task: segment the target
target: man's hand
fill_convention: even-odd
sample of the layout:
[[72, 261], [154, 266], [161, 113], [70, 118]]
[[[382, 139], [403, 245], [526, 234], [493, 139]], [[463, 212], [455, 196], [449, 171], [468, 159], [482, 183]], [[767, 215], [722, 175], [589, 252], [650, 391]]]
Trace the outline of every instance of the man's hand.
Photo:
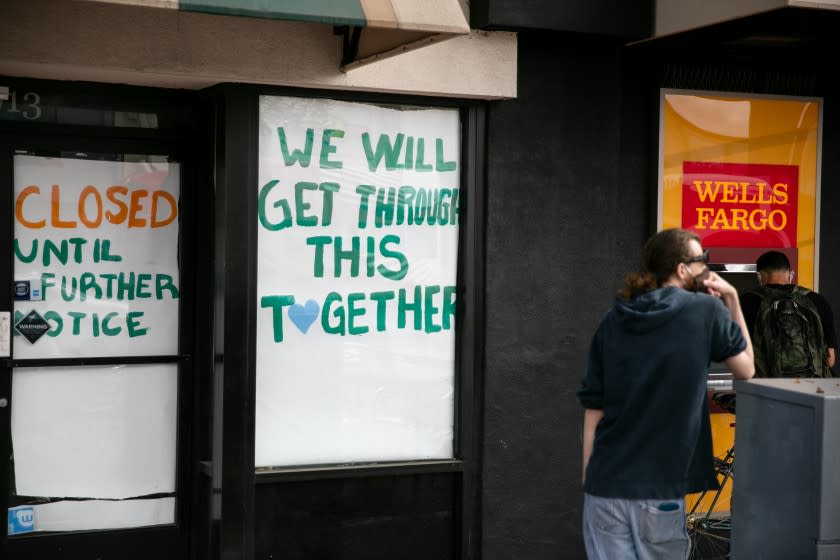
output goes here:
[[733, 299], [737, 302], [738, 298], [737, 290], [729, 283], [721, 277], [716, 272], [710, 272], [708, 278], [703, 281], [703, 283], [709, 294], [722, 299], [725, 305], [729, 308], [730, 301]]
[[746, 349], [739, 354], [726, 359], [725, 362], [736, 379], [748, 379], [754, 376], [754, 358], [751, 338], [740, 305], [739, 297], [736, 289], [729, 283], [714, 272], [710, 272], [709, 278], [703, 282], [709, 294], [721, 298], [725, 306], [729, 311], [733, 320], [737, 323], [741, 330], [746, 343]]

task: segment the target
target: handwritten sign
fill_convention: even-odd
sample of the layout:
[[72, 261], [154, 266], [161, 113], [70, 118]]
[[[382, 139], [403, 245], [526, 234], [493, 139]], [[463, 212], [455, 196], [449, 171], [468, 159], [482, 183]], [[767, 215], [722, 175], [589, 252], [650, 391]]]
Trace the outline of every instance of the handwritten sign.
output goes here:
[[460, 191], [460, 123], [458, 111], [352, 103], [329, 100], [263, 97], [260, 102], [260, 160], [258, 198], [257, 442], [257, 466], [452, 457], [452, 437], [458, 232], [463, 198]]
[[14, 358], [38, 358], [177, 354], [178, 331], [179, 276], [178, 259], [179, 165], [175, 163], [122, 162], [16, 155], [14, 161], [15, 209], [14, 271], [15, 281], [27, 281], [39, 294], [39, 301], [15, 301], [14, 325], [33, 310], [51, 326], [44, 336], [31, 343], [21, 336], [15, 336]]

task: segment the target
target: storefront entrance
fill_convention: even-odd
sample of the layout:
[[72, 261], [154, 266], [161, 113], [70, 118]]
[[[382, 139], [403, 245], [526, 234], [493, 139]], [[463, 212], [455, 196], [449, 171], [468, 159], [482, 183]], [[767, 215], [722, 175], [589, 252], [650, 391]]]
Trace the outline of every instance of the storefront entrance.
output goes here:
[[191, 117], [182, 94], [143, 90], [10, 81], [10, 94], [0, 104], [0, 196], [4, 201], [0, 218], [0, 282], [8, 288], [0, 291], [0, 431], [0, 482], [9, 490], [2, 495], [9, 519], [0, 554], [4, 558], [188, 558], [192, 492], [190, 474], [198, 463], [193, 445], [195, 265], [193, 216], [194, 158], [183, 138]]

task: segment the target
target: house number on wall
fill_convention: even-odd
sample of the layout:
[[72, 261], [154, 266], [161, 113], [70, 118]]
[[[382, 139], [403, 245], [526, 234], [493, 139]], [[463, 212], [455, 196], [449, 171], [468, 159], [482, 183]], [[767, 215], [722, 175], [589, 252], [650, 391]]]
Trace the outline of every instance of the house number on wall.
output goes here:
[[20, 113], [24, 119], [31, 120], [36, 120], [40, 118], [42, 114], [40, 105], [41, 99], [38, 93], [31, 91], [25, 93], [19, 97], [17, 91], [11, 91], [8, 100], [0, 100], [0, 112], [13, 114]]

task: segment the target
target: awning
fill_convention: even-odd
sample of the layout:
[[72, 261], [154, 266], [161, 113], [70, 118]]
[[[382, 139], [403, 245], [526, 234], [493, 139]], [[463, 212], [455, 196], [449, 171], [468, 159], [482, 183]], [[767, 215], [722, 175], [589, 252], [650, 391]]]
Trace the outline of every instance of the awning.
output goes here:
[[90, 0], [97, 2], [130, 5], [235, 16], [327, 23], [336, 26], [336, 31], [344, 36], [344, 49], [341, 69], [346, 71], [358, 66], [470, 32], [470, 27], [459, 0]]
[[644, 40], [656, 39], [740, 19], [788, 8], [797, 8], [817, 10], [836, 11], [840, 10], [840, 0], [752, 0], [748, 2], [698, 2], [694, 0], [661, 0], [656, 3], [654, 36]]

